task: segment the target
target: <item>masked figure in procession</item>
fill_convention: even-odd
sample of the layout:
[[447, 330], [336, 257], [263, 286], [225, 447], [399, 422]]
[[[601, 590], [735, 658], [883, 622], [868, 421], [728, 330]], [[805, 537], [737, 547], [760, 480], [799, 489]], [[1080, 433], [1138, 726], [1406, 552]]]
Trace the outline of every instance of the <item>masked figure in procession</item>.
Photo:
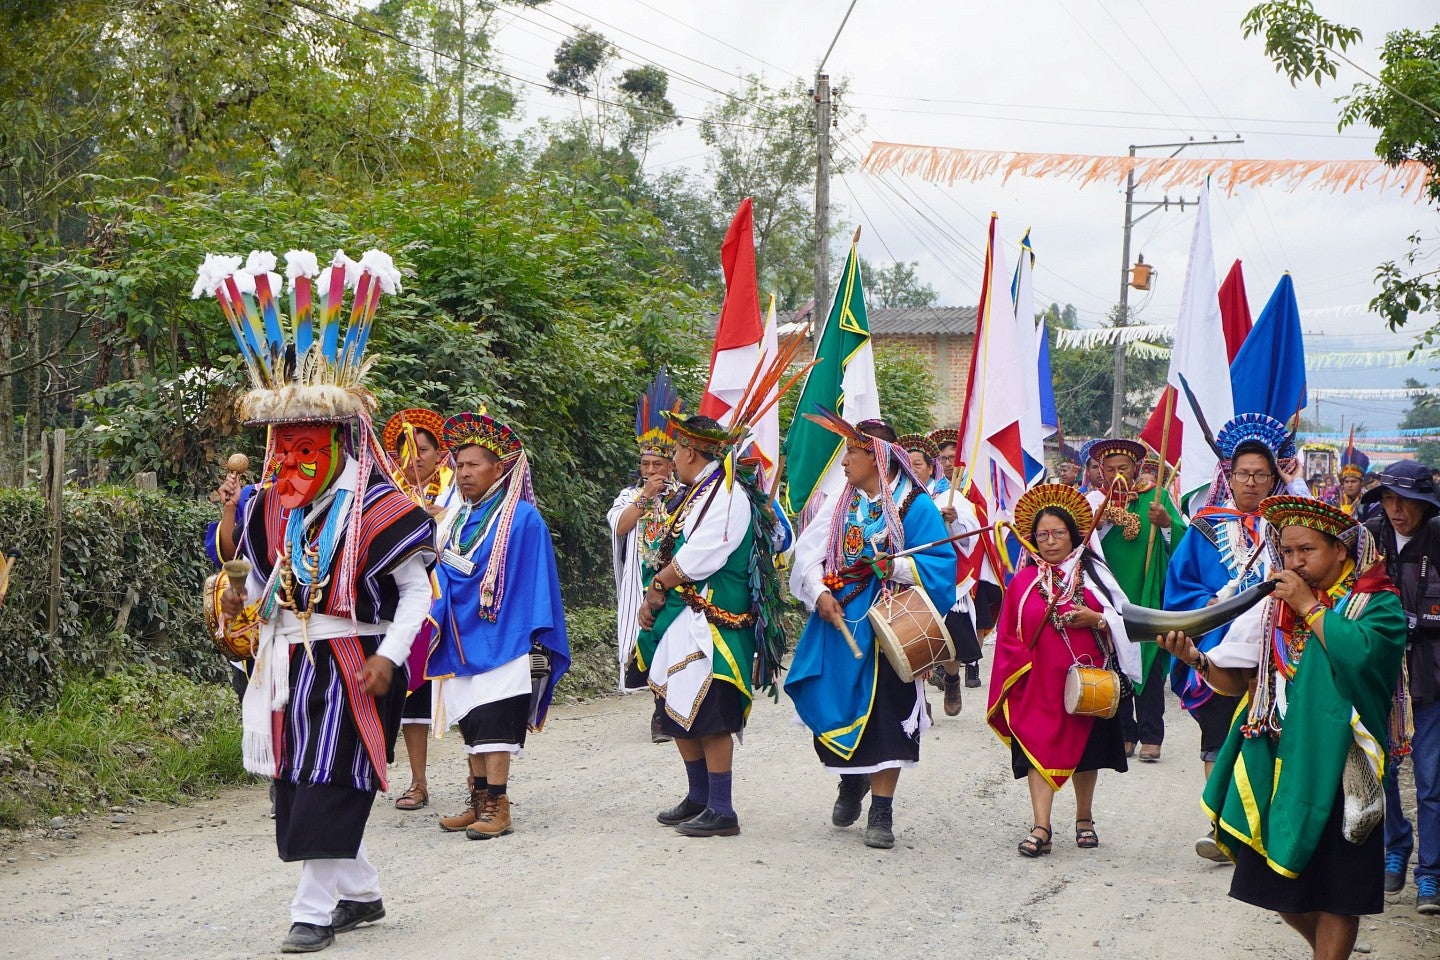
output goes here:
[[[208, 257], [195, 288], [219, 298], [251, 376], [252, 388], [238, 403], [244, 421], [271, 426], [266, 473], [276, 480], [251, 496], [236, 543], [237, 555], [252, 566], [243, 590], [227, 589], [221, 601], [226, 617], [255, 617], [260, 625], [254, 665], [243, 705], [245, 768], [275, 777], [276, 841], [281, 860], [304, 863], [282, 952], [312, 952], [330, 946], [335, 934], [385, 917], [378, 874], [361, 841], [377, 790], [388, 789], [387, 773], [407, 686], [404, 665], [431, 599], [430, 570], [434, 562], [434, 525], [429, 515], [383, 476], [384, 457], [370, 419], [374, 400], [364, 386], [364, 348], [380, 293], [398, 290], [398, 274], [388, 256], [372, 250], [357, 265], [338, 254], [333, 267], [318, 272], [313, 254], [293, 250], [287, 257], [292, 296], [289, 330], [282, 324], [276, 304], [281, 285], [273, 255], [253, 252], [244, 271], [237, 258]], [[356, 306], [342, 343], [338, 324], [343, 293], [353, 284]], [[319, 313], [311, 309], [316, 290], [321, 292]]]

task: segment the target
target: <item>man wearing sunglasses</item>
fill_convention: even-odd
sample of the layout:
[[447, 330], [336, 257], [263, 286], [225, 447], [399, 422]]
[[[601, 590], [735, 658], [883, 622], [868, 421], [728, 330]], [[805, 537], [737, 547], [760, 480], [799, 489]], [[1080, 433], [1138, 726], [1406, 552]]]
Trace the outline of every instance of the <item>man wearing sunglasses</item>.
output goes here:
[[[1391, 763], [1386, 775], [1385, 866], [1385, 891], [1392, 894], [1403, 889], [1409, 857], [1419, 846], [1415, 874], [1418, 912], [1440, 915], [1440, 569], [1440, 496], [1429, 468], [1413, 461], [1400, 461], [1383, 470], [1378, 485], [1362, 496], [1362, 504], [1379, 504], [1379, 509], [1366, 523], [1384, 555], [1388, 574], [1399, 589], [1407, 623], [1406, 674], [1402, 673], [1392, 725], [1392, 756], [1403, 757], [1403, 737], [1410, 735], [1410, 753], [1417, 791], [1417, 816], [1414, 828], [1403, 814], [1398, 784], [1398, 764]], [[1413, 735], [1406, 727], [1406, 698], [1413, 721]]]

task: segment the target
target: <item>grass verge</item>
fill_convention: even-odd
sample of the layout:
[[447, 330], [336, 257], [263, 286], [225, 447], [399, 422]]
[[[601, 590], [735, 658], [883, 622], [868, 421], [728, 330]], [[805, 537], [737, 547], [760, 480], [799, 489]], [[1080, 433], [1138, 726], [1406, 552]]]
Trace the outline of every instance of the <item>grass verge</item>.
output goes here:
[[43, 818], [138, 801], [175, 801], [208, 793], [222, 785], [250, 780], [241, 763], [239, 708], [235, 696], [227, 686], [200, 684], [168, 671], [133, 666], [103, 678], [77, 678], [64, 682], [56, 706], [43, 712], [24, 711], [8, 703], [0, 704], [0, 828], [21, 828]]

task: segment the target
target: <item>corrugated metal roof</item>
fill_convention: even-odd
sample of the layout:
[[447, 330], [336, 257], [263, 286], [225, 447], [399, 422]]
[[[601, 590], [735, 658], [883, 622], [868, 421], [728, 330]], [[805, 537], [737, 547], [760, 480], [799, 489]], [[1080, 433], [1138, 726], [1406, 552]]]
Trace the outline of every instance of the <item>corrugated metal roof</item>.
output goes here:
[[[872, 307], [867, 312], [871, 335], [974, 335], [977, 323], [977, 307], [912, 307], [900, 308]], [[801, 319], [801, 311], [777, 313], [777, 321], [781, 324]]]

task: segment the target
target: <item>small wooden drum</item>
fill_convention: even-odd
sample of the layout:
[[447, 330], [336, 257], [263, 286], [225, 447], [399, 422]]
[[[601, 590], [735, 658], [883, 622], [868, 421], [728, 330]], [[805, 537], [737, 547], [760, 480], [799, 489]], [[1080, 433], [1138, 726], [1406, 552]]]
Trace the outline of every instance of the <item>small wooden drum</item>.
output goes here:
[[941, 663], [954, 659], [954, 646], [940, 615], [922, 588], [903, 587], [894, 590], [884, 589], [867, 614], [876, 635], [881, 650], [902, 680], [910, 681]]
[[1064, 687], [1064, 705], [1066, 712], [1072, 715], [1109, 719], [1114, 717], [1118, 711], [1120, 702], [1120, 690], [1119, 675], [1115, 671], [1074, 663], [1068, 670]]
[[221, 571], [206, 579], [202, 592], [202, 604], [205, 624], [212, 639], [223, 656], [232, 661], [245, 661], [253, 658], [255, 645], [258, 640], [258, 624], [247, 611], [227, 622], [225, 630], [221, 630], [222, 615], [220, 599], [228, 584], [228, 577]]

